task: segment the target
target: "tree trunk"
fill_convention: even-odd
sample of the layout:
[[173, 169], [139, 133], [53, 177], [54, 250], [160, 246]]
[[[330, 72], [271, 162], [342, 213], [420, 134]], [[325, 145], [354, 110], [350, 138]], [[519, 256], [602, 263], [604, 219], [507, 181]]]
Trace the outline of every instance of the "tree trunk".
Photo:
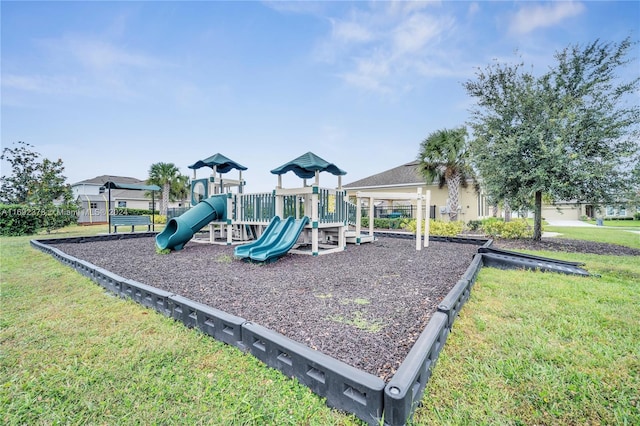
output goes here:
[[461, 177], [458, 173], [445, 180], [448, 188], [449, 204], [448, 206], [449, 210], [449, 217], [452, 222], [458, 220], [459, 194], [460, 183]]
[[161, 214], [166, 216], [168, 211], [168, 206], [170, 194], [170, 190], [171, 186], [170, 183], [165, 183], [163, 186], [162, 197], [160, 209]]
[[510, 222], [512, 218], [512, 211], [510, 207], [509, 203], [506, 199], [504, 202], [504, 221], [506, 222]]
[[542, 234], [542, 219], [541, 215], [542, 211], [542, 191], [536, 191], [535, 194], [534, 217], [534, 226], [533, 241], [540, 241]]

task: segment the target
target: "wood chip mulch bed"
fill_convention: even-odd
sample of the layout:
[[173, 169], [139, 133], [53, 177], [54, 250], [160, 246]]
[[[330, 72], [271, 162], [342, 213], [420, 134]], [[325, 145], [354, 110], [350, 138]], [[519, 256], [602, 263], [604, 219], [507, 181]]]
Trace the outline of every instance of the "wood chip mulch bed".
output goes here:
[[117, 274], [185, 297], [259, 324], [362, 370], [378, 376], [386, 381], [391, 378], [424, 328], [439, 303], [465, 272], [478, 248], [477, 245], [431, 241], [429, 247], [416, 252], [414, 240], [381, 237], [376, 241], [358, 246], [349, 245], [345, 252], [314, 257], [304, 255], [288, 254], [272, 264], [253, 264], [233, 258], [233, 247], [189, 242], [182, 251], [163, 255], [156, 253], [154, 238], [142, 238], [97, 242], [55, 244], [59, 250]]

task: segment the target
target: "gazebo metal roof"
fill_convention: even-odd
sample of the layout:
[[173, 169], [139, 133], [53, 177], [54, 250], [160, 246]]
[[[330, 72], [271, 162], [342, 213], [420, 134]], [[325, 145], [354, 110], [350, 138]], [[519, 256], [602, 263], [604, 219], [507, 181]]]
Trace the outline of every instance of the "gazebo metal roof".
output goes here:
[[104, 182], [104, 187], [110, 189], [119, 189], [140, 190], [153, 191], [157, 191], [161, 190], [161, 187], [154, 185], [131, 184], [125, 183], [121, 183], [112, 181]]

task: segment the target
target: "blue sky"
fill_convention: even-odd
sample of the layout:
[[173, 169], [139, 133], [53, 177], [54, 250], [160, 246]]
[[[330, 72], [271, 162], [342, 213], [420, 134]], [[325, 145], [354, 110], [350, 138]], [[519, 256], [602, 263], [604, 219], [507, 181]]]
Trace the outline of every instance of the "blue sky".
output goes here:
[[[46, 158], [62, 158], [69, 183], [107, 174], [146, 178], [151, 163], [174, 162], [184, 174], [192, 175], [188, 165], [219, 152], [249, 168], [244, 174], [249, 192], [270, 191], [278, 181], [269, 171], [310, 150], [348, 172], [342, 183], [348, 183], [415, 159], [421, 141], [435, 130], [463, 125], [474, 101], [466, 95], [461, 83], [474, 77], [475, 70], [497, 59], [509, 63], [521, 59], [543, 73], [553, 61], [553, 53], [571, 44], [640, 38], [640, 2], [505, 2], [206, 2], [1, 2], [1, 129], [2, 148], [20, 140], [30, 143]], [[640, 49], [636, 46], [630, 76], [640, 73]], [[299, 187], [301, 182], [290, 173], [284, 180], [287, 187]], [[321, 185], [336, 186], [336, 177], [322, 174]]]

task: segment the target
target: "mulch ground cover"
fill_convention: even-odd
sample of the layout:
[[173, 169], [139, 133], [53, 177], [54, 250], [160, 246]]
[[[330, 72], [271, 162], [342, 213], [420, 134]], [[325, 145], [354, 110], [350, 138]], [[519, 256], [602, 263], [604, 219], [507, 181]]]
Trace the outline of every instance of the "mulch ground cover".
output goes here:
[[615, 244], [560, 238], [544, 238], [539, 241], [535, 241], [528, 239], [516, 239], [512, 240], [504, 239], [500, 239], [494, 240], [493, 247], [511, 250], [518, 250], [523, 249], [537, 251], [550, 251], [597, 254], [604, 255], [629, 256], [640, 256], [640, 249], [631, 248]]
[[[357, 246], [349, 245], [345, 252], [316, 257], [290, 254], [271, 264], [255, 264], [233, 259], [233, 247], [190, 242], [182, 251], [165, 255], [156, 253], [154, 238], [142, 238], [97, 242], [55, 244], [64, 252], [97, 265], [119, 275], [178, 294], [264, 326], [353, 366], [387, 380], [394, 374], [441, 301], [465, 271], [477, 249], [477, 245], [431, 241], [428, 248], [416, 252], [414, 240], [379, 236], [378, 241]], [[640, 250], [612, 244], [557, 238], [546, 238], [541, 241], [495, 239], [493, 246], [497, 248], [640, 256]]]
[[347, 251], [315, 257], [304, 255], [288, 254], [272, 264], [255, 264], [233, 259], [233, 247], [189, 242], [182, 251], [165, 254], [156, 253], [154, 238], [142, 238], [97, 242], [55, 244], [59, 250], [117, 274], [191, 299], [264, 326], [355, 367], [388, 380], [394, 374], [441, 301], [467, 269], [479, 246], [470, 244], [431, 242], [429, 247], [417, 252], [413, 240], [383, 237], [376, 241], [358, 246], [349, 245]]

